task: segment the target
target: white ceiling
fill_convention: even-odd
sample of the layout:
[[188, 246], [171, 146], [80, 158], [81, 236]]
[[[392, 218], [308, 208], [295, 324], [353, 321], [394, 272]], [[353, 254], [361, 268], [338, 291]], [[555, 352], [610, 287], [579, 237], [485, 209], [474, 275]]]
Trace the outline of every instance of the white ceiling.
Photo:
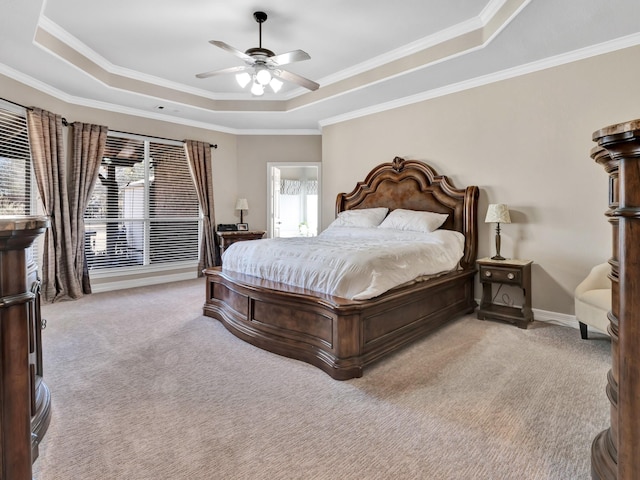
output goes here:
[[[270, 133], [318, 133], [324, 125], [634, 45], [640, 44], [640, 0], [324, 0], [320, 1], [280, 0], [265, 1], [245, 0], [112, 0], [106, 1], [70, 0], [0, 0], [0, 73], [71, 103], [239, 134]], [[278, 54], [299, 48], [309, 53], [312, 59], [287, 66], [288, 70], [318, 82], [322, 86], [315, 92], [287, 84], [280, 93], [254, 97], [236, 84], [233, 74], [198, 80], [194, 74], [240, 65], [243, 61], [209, 43], [210, 39], [223, 41], [242, 51], [258, 45], [258, 26], [252, 15], [260, 9], [269, 15], [262, 28], [262, 46]]]

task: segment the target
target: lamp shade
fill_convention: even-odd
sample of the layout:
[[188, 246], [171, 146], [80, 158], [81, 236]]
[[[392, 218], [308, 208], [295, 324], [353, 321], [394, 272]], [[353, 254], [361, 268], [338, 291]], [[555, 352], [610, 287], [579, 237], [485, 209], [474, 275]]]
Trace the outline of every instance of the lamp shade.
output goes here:
[[506, 204], [489, 204], [485, 220], [485, 223], [511, 223], [508, 207]]
[[243, 72], [236, 75], [236, 80], [241, 87], [243, 88], [245, 87], [251, 82], [252, 78], [250, 74], [246, 72]]
[[247, 210], [249, 209], [248, 204], [248, 202], [246, 198], [239, 198], [238, 200], [237, 198], [236, 207], [235, 205], [236, 210]]
[[264, 86], [257, 81], [254, 81], [251, 87], [251, 93], [255, 96], [260, 96], [264, 94]]
[[280, 90], [283, 85], [283, 82], [274, 77], [273, 77], [270, 82], [269, 84], [272, 89], [274, 93], [276, 93]]

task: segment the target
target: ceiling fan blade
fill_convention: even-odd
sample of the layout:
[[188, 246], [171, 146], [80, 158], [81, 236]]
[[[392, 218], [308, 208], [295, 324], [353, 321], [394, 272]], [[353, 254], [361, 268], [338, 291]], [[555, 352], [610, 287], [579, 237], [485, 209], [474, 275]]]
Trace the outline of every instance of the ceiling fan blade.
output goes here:
[[224, 42], [215, 40], [211, 40], [208, 42], [242, 59], [247, 62], [254, 63], [254, 59], [250, 56], [243, 52], [231, 46]]
[[275, 70], [271, 73], [275, 76], [289, 82], [295, 83], [308, 89], [313, 91], [318, 89], [320, 85], [318, 83], [296, 74], [285, 70]]
[[206, 78], [222, 74], [237, 73], [244, 71], [250, 70], [252, 68], [249, 66], [238, 66], [234, 67], [230, 67], [225, 69], [218, 70], [202, 73], [196, 75], [197, 78]]
[[279, 66], [284, 65], [295, 62], [307, 60], [311, 58], [308, 53], [307, 53], [302, 50], [295, 50], [289, 52], [283, 53], [269, 58], [268, 61], [275, 64]]

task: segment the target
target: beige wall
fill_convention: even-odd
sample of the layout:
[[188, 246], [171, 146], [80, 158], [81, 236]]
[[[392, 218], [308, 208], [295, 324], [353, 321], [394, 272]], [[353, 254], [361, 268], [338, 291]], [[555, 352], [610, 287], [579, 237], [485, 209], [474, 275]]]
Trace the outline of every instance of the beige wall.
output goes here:
[[440, 173], [449, 176], [456, 186], [478, 185], [481, 191], [479, 209], [479, 256], [489, 256], [494, 254], [494, 227], [483, 223], [488, 203], [506, 203], [510, 206], [513, 224], [503, 225], [501, 253], [506, 257], [533, 259], [533, 308], [573, 315], [573, 290], [593, 265], [609, 258], [611, 250], [611, 230], [604, 215], [607, 208], [607, 174], [589, 156], [592, 132], [604, 126], [640, 117], [640, 46], [624, 50], [400, 108], [325, 127], [323, 131], [323, 227], [333, 219], [336, 193], [347, 192], [378, 163], [390, 161], [396, 156], [427, 161]]
[[[267, 230], [267, 162], [320, 162], [322, 141], [320, 135], [293, 135], [291, 136], [239, 136], [237, 140], [238, 172], [238, 197], [247, 198], [250, 209], [244, 215], [244, 221], [249, 224], [250, 229]], [[239, 223], [239, 212], [235, 212], [236, 216], [227, 223]]]

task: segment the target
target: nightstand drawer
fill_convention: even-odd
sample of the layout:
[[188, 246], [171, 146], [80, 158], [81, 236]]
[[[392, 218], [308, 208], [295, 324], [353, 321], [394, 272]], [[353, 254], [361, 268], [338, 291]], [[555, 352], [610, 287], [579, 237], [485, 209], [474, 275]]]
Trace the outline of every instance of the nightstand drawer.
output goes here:
[[521, 269], [517, 268], [501, 267], [490, 267], [480, 265], [480, 281], [489, 281], [494, 282], [520, 284], [521, 282]]

